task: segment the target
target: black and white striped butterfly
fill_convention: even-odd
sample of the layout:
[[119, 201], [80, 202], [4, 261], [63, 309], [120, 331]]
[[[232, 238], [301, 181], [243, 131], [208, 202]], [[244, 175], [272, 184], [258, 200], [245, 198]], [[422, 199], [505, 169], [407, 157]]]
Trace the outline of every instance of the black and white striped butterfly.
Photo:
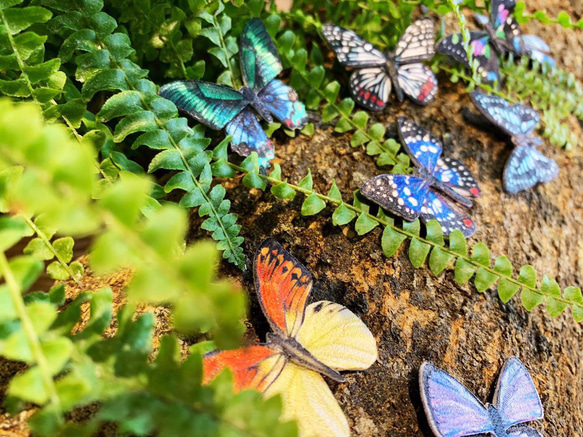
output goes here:
[[362, 106], [373, 111], [379, 111], [384, 109], [388, 100], [393, 84], [398, 101], [402, 102], [405, 94], [417, 104], [424, 105], [432, 101], [435, 97], [437, 90], [437, 80], [430, 68], [419, 62], [433, 58], [435, 53], [434, 42], [434, 27], [431, 19], [426, 18], [418, 20], [408, 27], [399, 41], [394, 52], [385, 54], [379, 50], [352, 31], [330, 24], [325, 24], [322, 31], [325, 38], [331, 46], [342, 65], [355, 68], [350, 78], [349, 89], [354, 99]]
[[540, 182], [546, 183], [552, 180], [557, 176], [559, 171], [556, 162], [548, 158], [535, 148], [542, 143], [541, 139], [533, 134], [534, 130], [540, 119], [538, 113], [529, 106], [521, 104], [512, 105], [504, 99], [498, 96], [485, 94], [475, 90], [469, 94], [474, 104], [487, 119], [510, 136], [516, 147], [512, 152], [505, 165], [503, 180], [503, 184], [505, 191], [511, 194], [530, 188]]

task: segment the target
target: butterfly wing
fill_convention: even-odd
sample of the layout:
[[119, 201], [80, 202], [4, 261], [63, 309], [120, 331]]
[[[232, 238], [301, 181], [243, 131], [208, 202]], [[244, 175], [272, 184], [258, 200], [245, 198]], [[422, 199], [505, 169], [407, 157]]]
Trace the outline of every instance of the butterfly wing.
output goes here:
[[431, 59], [435, 54], [435, 45], [434, 22], [429, 18], [424, 18], [416, 21], [407, 28], [397, 44], [393, 58], [396, 64], [400, 65], [404, 64], [415, 63], [425, 60]]
[[437, 437], [459, 437], [482, 433], [494, 433], [494, 428], [488, 412], [484, 406], [471, 392], [458, 381], [444, 371], [428, 363], [423, 363], [420, 369], [420, 387], [422, 402], [431, 428]]
[[548, 158], [534, 148], [529, 146], [518, 146], [512, 152], [505, 166], [503, 178], [503, 182], [505, 191], [511, 194], [515, 194], [523, 190], [530, 188], [540, 182], [545, 183], [551, 181], [557, 176], [559, 171], [556, 162]]
[[526, 426], [518, 426], [510, 429], [506, 431], [507, 435], [510, 437], [543, 437], [541, 433], [534, 429], [530, 427]]
[[306, 310], [304, 322], [298, 332], [296, 340], [310, 352], [318, 361], [335, 370], [363, 370], [368, 368], [376, 361], [378, 354], [375, 338], [365, 324], [354, 314], [344, 306], [328, 301], [321, 301], [309, 305]]
[[453, 230], [458, 229], [467, 237], [472, 236], [476, 230], [476, 225], [472, 218], [453, 202], [440, 194], [432, 188], [428, 193], [420, 214], [421, 219], [425, 222], [431, 220], [435, 220], [439, 222], [443, 230], [444, 235], [448, 236]]
[[170, 100], [180, 109], [188, 114], [196, 120], [216, 130], [220, 130], [245, 108], [250, 103], [239, 92], [224, 86], [202, 81], [177, 81], [162, 86], [159, 91], [160, 96]]
[[348, 67], [357, 67], [361, 68], [365, 67], [380, 66], [384, 65], [387, 61], [386, 56], [371, 44], [359, 36], [354, 32], [332, 24], [325, 24], [322, 30], [322, 34], [335, 53], [340, 63]]
[[487, 119], [511, 136], [530, 136], [540, 120], [538, 113], [530, 106], [519, 104], [512, 105], [506, 100], [498, 96], [486, 94], [475, 90], [469, 94], [474, 104]]
[[438, 87], [437, 79], [429, 67], [419, 63], [400, 66], [397, 71], [398, 82], [401, 89], [417, 104], [424, 105], [434, 100]]
[[[470, 31], [470, 49], [474, 58], [478, 60], [479, 65], [477, 71], [484, 81], [489, 82], [500, 81], [498, 59], [489, 42], [489, 37], [486, 32]], [[470, 64], [468, 60], [467, 54], [462, 44], [462, 36], [458, 33], [449, 36], [445, 38], [438, 44], [437, 49], [438, 52], [452, 57], [457, 61], [463, 64], [466, 68], [470, 68]]]
[[350, 78], [349, 87], [351, 94], [357, 103], [369, 110], [374, 111], [379, 111], [385, 109], [391, 90], [391, 81], [383, 68], [374, 67], [356, 70], [352, 73]]
[[476, 180], [467, 167], [459, 161], [448, 157], [441, 157], [438, 161], [434, 170], [434, 177], [444, 184], [448, 186], [461, 195], [466, 197], [477, 198], [480, 194], [480, 190]]
[[422, 178], [411, 175], [390, 175], [387, 174], [374, 177], [363, 184], [360, 191], [363, 196], [376, 203], [382, 207], [403, 218], [410, 221], [415, 219], [419, 216], [426, 197], [429, 190], [429, 183]]
[[429, 132], [418, 125], [406, 117], [400, 116], [398, 120], [399, 135], [406, 150], [414, 162], [416, 166], [425, 168], [429, 173], [433, 173], [435, 167], [442, 153], [442, 145], [441, 141]]
[[266, 135], [255, 115], [251, 109], [246, 108], [237, 115], [226, 127], [227, 134], [232, 136], [231, 149], [242, 156], [247, 156], [254, 151], [258, 154], [260, 165], [264, 167], [275, 157], [273, 143]]
[[267, 398], [277, 394], [281, 395], [283, 402], [282, 420], [296, 420], [299, 428], [299, 436], [323, 436], [346, 437], [350, 436], [350, 429], [345, 416], [322, 376], [315, 372], [305, 369], [290, 362], [286, 364], [279, 376], [265, 393]]
[[212, 352], [206, 355], [203, 359], [203, 383], [208, 384], [220, 373], [226, 368], [230, 369], [233, 375], [233, 382], [234, 390], [238, 391], [246, 389], [255, 389], [261, 392], [265, 391], [277, 378], [284, 367], [286, 362], [286, 358], [282, 353], [275, 351], [264, 345], [257, 345], [233, 350]]
[[247, 22], [242, 32], [240, 39], [240, 57], [243, 76], [246, 86], [257, 92], [277, 76], [281, 72], [283, 68], [273, 41], [267, 31], [262, 21], [256, 17]]
[[306, 268], [282, 247], [279, 243], [272, 239], [265, 239], [255, 253], [254, 270], [255, 284], [260, 304], [274, 332], [287, 336], [295, 337], [304, 319], [306, 303], [312, 287], [312, 277]]
[[288, 129], [301, 129], [307, 121], [308, 117], [304, 104], [299, 99], [295, 90], [279, 80], [274, 79], [265, 86], [258, 94], [260, 100], [276, 118], [280, 120]]
[[556, 64], [555, 60], [549, 55], [550, 51], [550, 48], [546, 42], [536, 35], [525, 34], [518, 38], [515, 38], [515, 42], [514, 46], [521, 48], [520, 54], [525, 53], [532, 59], [541, 63], [546, 63], [554, 67]]
[[543, 408], [536, 388], [527, 370], [520, 360], [515, 357], [511, 357], [505, 363], [502, 369], [498, 380], [494, 397], [494, 405], [498, 410], [504, 426], [506, 428], [525, 422], [543, 419], [544, 415]]
[[492, 0], [491, 4], [490, 13], [490, 22], [494, 29], [498, 29], [500, 27], [504, 25], [514, 12], [516, 5], [516, 0]]

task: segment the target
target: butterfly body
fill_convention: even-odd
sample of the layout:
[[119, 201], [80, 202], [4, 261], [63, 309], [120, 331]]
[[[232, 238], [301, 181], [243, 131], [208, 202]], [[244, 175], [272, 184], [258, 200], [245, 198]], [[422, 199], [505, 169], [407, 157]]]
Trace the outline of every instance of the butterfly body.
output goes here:
[[241, 68], [244, 86], [239, 90], [220, 85], [202, 81], [178, 81], [167, 84], [160, 88], [159, 94], [173, 102], [178, 108], [187, 113], [196, 120], [216, 130], [225, 129], [228, 135], [232, 136], [231, 149], [243, 156], [247, 156], [253, 151], [257, 152], [260, 166], [269, 167], [269, 161], [275, 157], [274, 146], [261, 127], [258, 118], [270, 123], [276, 118], [288, 129], [301, 129], [308, 119], [304, 105], [300, 102], [295, 90], [276, 78], [283, 68], [273, 42], [261, 20], [255, 18], [247, 21], [240, 38], [240, 52]]
[[403, 101], [406, 94], [416, 104], [425, 105], [434, 99], [437, 91], [437, 79], [430, 69], [420, 62], [432, 58], [435, 52], [433, 22], [429, 19], [420, 19], [407, 28], [393, 52], [384, 53], [379, 50], [352, 31], [330, 24], [324, 25], [322, 32], [324, 37], [332, 48], [341, 64], [354, 69], [349, 81], [349, 89], [355, 101], [364, 107], [372, 111], [379, 111], [385, 108], [393, 86], [399, 101]]
[[431, 134], [405, 117], [399, 117], [398, 124], [401, 141], [415, 165], [417, 173], [409, 175], [379, 175], [365, 182], [360, 191], [365, 197], [406, 220], [411, 221], [419, 217], [425, 221], [435, 219], [440, 223], [445, 235], [458, 228], [467, 236], [471, 236], [475, 231], [475, 222], [456, 205], [458, 204], [468, 207], [472, 206], [471, 198], [479, 197], [480, 191], [476, 181], [464, 164], [451, 158], [441, 157], [442, 149], [441, 142]]

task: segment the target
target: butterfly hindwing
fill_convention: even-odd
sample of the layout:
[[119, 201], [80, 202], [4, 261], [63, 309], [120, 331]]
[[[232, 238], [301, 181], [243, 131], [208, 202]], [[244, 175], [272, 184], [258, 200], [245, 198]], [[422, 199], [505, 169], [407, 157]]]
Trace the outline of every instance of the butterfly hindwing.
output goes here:
[[372, 334], [365, 324], [353, 313], [347, 307], [328, 301], [322, 301], [311, 304], [307, 307], [303, 323], [295, 339], [312, 354], [318, 361], [335, 370], [363, 370], [371, 366], [376, 360], [378, 355], [376, 342]]
[[286, 357], [281, 353], [263, 345], [256, 345], [233, 350], [212, 352], [204, 356], [203, 363], [203, 383], [207, 384], [226, 368], [230, 369], [233, 375], [233, 388], [237, 391], [248, 389], [255, 389], [261, 392], [265, 391], [279, 375], [286, 363]]
[[240, 39], [240, 57], [243, 76], [246, 85], [250, 88], [257, 92], [279, 75], [283, 68], [273, 41], [261, 20], [257, 18], [253, 18], [247, 22], [242, 32]]
[[159, 95], [172, 101], [178, 108], [187, 113], [196, 120], [214, 129], [219, 130], [223, 128], [228, 123], [248, 105], [249, 101], [244, 98], [242, 94], [228, 87], [207, 82], [199, 81], [177, 81], [165, 85], [160, 88]]
[[396, 64], [400, 65], [412, 63], [417, 63], [421, 61], [431, 59], [435, 54], [435, 45], [434, 22], [429, 18], [424, 18], [416, 21], [407, 28], [397, 44], [393, 58]]
[[534, 429], [528, 426], [518, 426], [510, 429], [506, 431], [507, 435], [510, 437], [543, 437], [541, 433]]
[[528, 371], [518, 358], [512, 357], [505, 362], [498, 380], [494, 398], [494, 405], [498, 410], [505, 428], [508, 428], [526, 422], [543, 419], [544, 415], [542, 404], [540, 398]]
[[308, 116], [304, 104], [299, 99], [295, 90], [279, 80], [274, 79], [265, 86], [258, 94], [260, 100], [276, 118], [282, 122], [287, 129], [299, 129], [303, 127], [308, 120]]
[[406, 150], [417, 166], [425, 168], [429, 173], [433, 173], [435, 167], [441, 155], [443, 147], [441, 141], [429, 132], [418, 125], [406, 117], [400, 116], [398, 120], [399, 135]]
[[546, 63], [554, 67], [556, 64], [555, 60], [549, 55], [550, 51], [550, 48], [546, 42], [536, 35], [525, 34], [514, 39], [513, 42], [515, 50], [521, 50], [517, 52], [519, 55], [525, 54], [535, 61], [542, 63]]
[[461, 195], [466, 197], [475, 198], [480, 195], [480, 190], [476, 180], [467, 167], [459, 161], [448, 157], [440, 157], [433, 172], [434, 177], [444, 184], [448, 186]]
[[401, 175], [383, 174], [375, 177], [365, 182], [362, 186], [360, 192], [365, 197], [406, 220], [410, 221], [415, 219], [419, 216], [426, 197], [429, 190], [429, 183], [420, 177], [411, 175]]
[[351, 94], [357, 103], [369, 110], [376, 111], [383, 110], [386, 106], [391, 90], [391, 81], [383, 68], [374, 67], [356, 70], [352, 73], [350, 78], [349, 87]]
[[399, 66], [397, 73], [399, 86], [407, 96], [416, 103], [420, 105], [424, 105], [434, 100], [438, 89], [438, 84], [437, 79], [429, 67], [423, 64], [417, 63]]
[[227, 134], [232, 136], [231, 145], [232, 150], [242, 156], [247, 156], [252, 152], [257, 152], [260, 165], [264, 166], [275, 157], [273, 142], [268, 138], [252, 110], [247, 107], [237, 115], [225, 128]]
[[515, 0], [492, 0], [490, 7], [490, 23], [495, 30], [502, 28], [507, 32], [512, 24], [512, 22], [516, 23], [516, 22], [512, 15], [513, 15], [516, 5]]
[[436, 189], [430, 189], [428, 192], [421, 210], [420, 217], [425, 222], [432, 220], [438, 221], [442, 228], [444, 235], [448, 236], [455, 229], [459, 230], [467, 237], [472, 236], [476, 230], [476, 226], [472, 218], [454, 203], [445, 196], [442, 196]]
[[556, 162], [545, 156], [532, 146], [518, 146], [512, 152], [505, 165], [503, 180], [505, 191], [511, 194], [515, 194], [523, 190], [530, 188], [540, 182], [545, 183], [551, 181], [557, 176], [559, 171]]
[[423, 363], [420, 369], [420, 388], [423, 405], [431, 428], [435, 435], [443, 437], [452, 437], [467, 436], [482, 433], [494, 433], [494, 427], [487, 409], [465, 386], [444, 371], [428, 363]]
[[279, 243], [272, 239], [266, 239], [261, 243], [255, 255], [254, 270], [255, 284], [260, 304], [274, 332], [287, 336], [295, 336], [303, 322], [304, 318], [306, 303], [312, 288], [312, 277], [305, 267], [285, 250]]
[[354, 32], [332, 24], [325, 24], [322, 30], [322, 34], [335, 53], [340, 63], [348, 67], [356, 67], [360, 68], [384, 65], [387, 61], [386, 56], [371, 44], [359, 36]]

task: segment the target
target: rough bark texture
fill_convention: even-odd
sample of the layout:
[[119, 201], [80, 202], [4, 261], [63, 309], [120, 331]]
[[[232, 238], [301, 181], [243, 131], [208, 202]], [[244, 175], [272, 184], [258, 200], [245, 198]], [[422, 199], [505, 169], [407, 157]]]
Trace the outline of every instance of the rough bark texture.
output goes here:
[[[552, 320], [541, 307], [527, 313], [516, 297], [504, 305], [492, 290], [479, 294], [472, 285], [458, 286], [450, 268], [437, 278], [425, 267], [415, 270], [407, 259], [407, 243], [389, 260], [382, 254], [379, 229], [359, 238], [350, 226], [336, 227], [331, 224], [329, 209], [309, 219], [300, 215], [302, 195], [290, 202], [278, 201], [270, 193], [247, 189], [236, 181], [224, 181], [243, 230], [248, 267], [257, 245], [266, 237], [274, 237], [312, 272], [315, 282], [312, 301], [328, 299], [345, 305], [363, 319], [378, 340], [379, 359], [368, 371], [349, 373], [345, 384], [329, 383], [348, 418], [355, 436], [430, 436], [418, 389], [418, 369], [423, 361], [430, 361], [454, 375], [485, 402], [491, 400], [497, 376], [504, 360], [515, 354], [528, 366], [545, 408], [545, 420], [532, 425], [550, 436], [581, 435], [583, 428], [583, 373], [579, 364], [583, 358], [582, 326], [573, 321], [569, 310]], [[557, 161], [562, 172], [556, 180], [511, 197], [501, 190], [502, 169], [511, 149], [509, 141], [500, 133], [468, 123], [462, 115], [463, 108], [476, 112], [462, 86], [452, 84], [442, 75], [437, 100], [423, 109], [409, 102], [391, 104], [384, 113], [373, 117], [388, 126], [388, 135], [396, 137], [396, 116], [405, 114], [444, 140], [444, 154], [464, 161], [478, 178], [483, 193], [471, 211], [479, 230], [469, 243], [484, 241], [495, 255], [507, 255], [514, 265], [532, 264], [539, 273], [555, 277], [562, 287], [579, 284], [583, 267], [583, 177], [583, 152], [577, 147], [571, 157], [551, 145], [543, 146], [543, 152]], [[364, 181], [382, 172], [361, 148], [350, 148], [350, 135], [335, 134], [330, 126], [319, 126], [312, 138], [276, 138], [277, 156], [284, 176], [297, 183], [311, 168], [316, 191], [327, 192], [334, 178], [347, 201]], [[558, 63], [582, 78], [583, 33], [533, 23], [525, 28], [549, 41]], [[225, 262], [221, 272], [239, 283], [251, 294], [247, 341], [263, 340], [269, 328], [254, 295], [251, 268], [243, 273]], [[546, 7], [552, 17], [564, 8], [577, 20], [583, 12], [580, 0], [555, 1], [552, 8], [544, 0], [529, 1], [530, 11]], [[123, 275], [95, 280], [95, 289], [109, 284], [117, 295], [116, 306], [123, 302], [122, 289], [127, 279]], [[8, 435], [28, 435], [22, 421], [31, 413], [26, 411], [20, 417], [5, 420], [0, 429]], [[166, 310], [158, 308], [158, 336], [169, 329]], [[7, 379], [19, 369], [3, 365], [1, 386], [5, 389]], [[192, 239], [207, 236], [193, 217]], [[573, 120], [574, 130], [581, 126]]]

